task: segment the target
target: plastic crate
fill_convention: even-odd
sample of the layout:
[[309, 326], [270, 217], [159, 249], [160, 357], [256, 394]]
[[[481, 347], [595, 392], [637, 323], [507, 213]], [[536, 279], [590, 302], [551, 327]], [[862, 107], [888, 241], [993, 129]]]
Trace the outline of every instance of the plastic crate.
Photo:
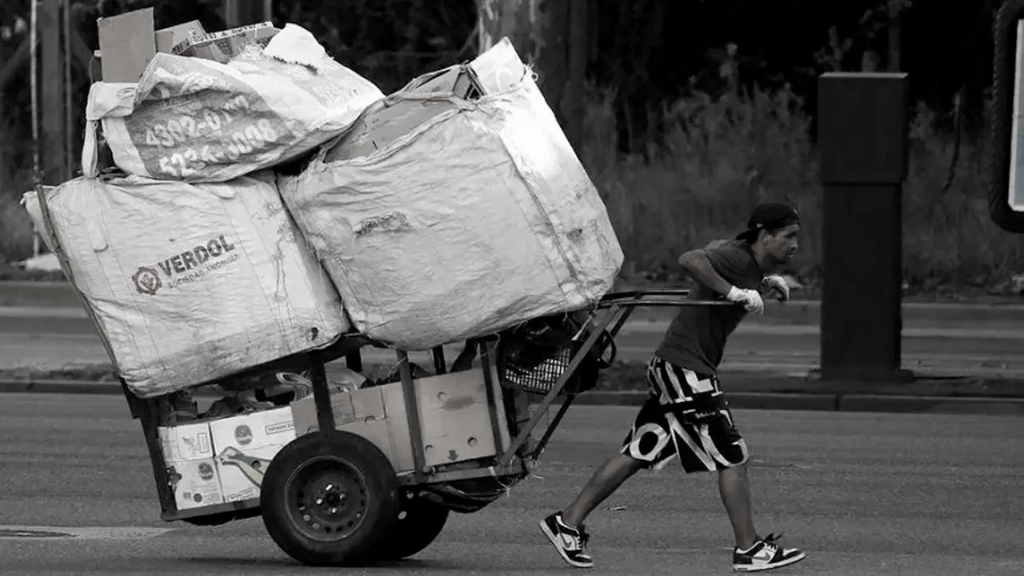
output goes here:
[[[557, 381], [565, 372], [579, 346], [575, 343], [559, 346], [544, 342], [532, 341], [528, 338], [506, 337], [499, 342], [499, 378], [503, 387], [541, 394], [545, 394], [551, 390]], [[572, 391], [579, 378], [579, 374], [573, 374], [564, 390]]]

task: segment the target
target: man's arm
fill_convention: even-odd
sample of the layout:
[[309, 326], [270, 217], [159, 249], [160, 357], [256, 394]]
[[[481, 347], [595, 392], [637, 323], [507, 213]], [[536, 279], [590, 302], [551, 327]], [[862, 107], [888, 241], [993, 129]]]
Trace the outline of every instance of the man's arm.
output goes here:
[[715, 267], [712, 263], [712, 258], [724, 273], [732, 278], [741, 279], [742, 275], [740, 260], [736, 254], [726, 248], [706, 248], [702, 250], [692, 250], [680, 257], [679, 261], [689, 275], [699, 283], [725, 296], [727, 300], [741, 304], [749, 312], [763, 313], [763, 299], [757, 290], [741, 288], [725, 278]]
[[692, 278], [701, 284], [723, 295], [728, 295], [734, 287], [731, 283], [723, 278], [714, 268], [704, 250], [698, 249], [684, 253], [679, 259], [680, 264]]

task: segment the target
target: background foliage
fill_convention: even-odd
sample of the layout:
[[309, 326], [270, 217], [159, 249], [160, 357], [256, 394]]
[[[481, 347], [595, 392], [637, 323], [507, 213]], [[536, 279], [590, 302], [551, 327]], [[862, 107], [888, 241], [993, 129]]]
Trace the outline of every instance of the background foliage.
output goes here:
[[[904, 191], [904, 259], [908, 282], [918, 290], [990, 288], [1005, 281], [1018, 264], [1024, 242], [992, 225], [986, 212], [986, 104], [991, 74], [991, 26], [997, 0], [786, 0], [775, 2], [752, 0], [589, 0], [587, 51], [586, 138], [579, 151], [606, 200], [628, 258], [625, 274], [631, 278], [672, 278], [676, 254], [694, 245], [737, 231], [752, 203], [766, 198], [795, 202], [806, 217], [808, 231], [796, 270], [805, 281], [815, 282], [821, 255], [819, 242], [821, 194], [815, 159], [814, 126], [816, 77], [827, 70], [883, 69], [894, 55], [889, 47], [892, 7], [899, 13], [899, 67], [910, 74], [914, 107], [911, 177]], [[336, 58], [390, 92], [417, 75], [474, 57], [477, 50], [477, 9], [474, 0], [348, 0], [344, 2], [276, 0], [274, 18], [278, 27], [289, 21], [310, 29]], [[4, 91], [0, 111], [0, 261], [22, 259], [31, 251], [31, 230], [17, 199], [33, 183], [29, 69], [25, 64]], [[224, 27], [218, 0], [73, 0], [73, 24], [91, 48], [96, 47], [95, 18], [154, 5], [158, 27], [198, 18], [210, 31]], [[0, 2], [0, 57], [5, 63], [28, 35], [29, 0]], [[73, 110], [82, 110], [90, 80], [84, 68], [75, 67]], [[565, 82], [565, 78], [540, 77], [542, 83]]]

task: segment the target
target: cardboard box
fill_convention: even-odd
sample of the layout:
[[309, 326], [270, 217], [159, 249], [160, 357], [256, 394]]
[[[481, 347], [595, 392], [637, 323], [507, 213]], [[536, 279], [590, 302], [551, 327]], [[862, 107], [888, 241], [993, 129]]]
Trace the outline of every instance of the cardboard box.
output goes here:
[[[339, 429], [344, 426], [356, 423], [368, 423], [385, 420], [384, 400], [379, 387], [372, 387], [348, 392], [336, 392], [331, 395], [331, 401], [336, 425]], [[296, 435], [303, 435], [319, 429], [314, 399], [311, 395], [294, 402], [290, 406], [293, 416]]]
[[198, 19], [158, 30], [154, 26], [153, 8], [145, 8], [110, 17], [101, 18], [97, 21], [100, 47], [99, 54], [103, 82], [137, 82], [157, 52], [204, 58], [225, 63], [242, 51], [246, 45], [255, 43], [263, 48], [278, 31], [268, 22], [208, 34]]
[[[498, 403], [497, 424], [501, 432], [500, 446], [495, 446], [491, 417], [487, 405], [487, 394], [482, 370], [473, 370], [414, 380], [419, 407], [426, 466], [435, 466], [494, 456], [508, 448], [511, 441], [496, 370], [492, 369], [494, 395]], [[414, 470], [412, 446], [401, 382], [358, 390], [333, 394], [331, 398], [335, 414], [337, 429], [363, 436], [377, 446], [388, 458], [399, 473]], [[318, 429], [314, 399], [308, 397], [292, 404], [296, 428], [301, 434]]]
[[[392, 142], [407, 134], [437, 115], [456, 109], [456, 103], [444, 100], [413, 100], [405, 99], [392, 102], [385, 100], [379, 101], [367, 109], [354, 126], [325, 155], [325, 162], [334, 162], [367, 156], [387, 146]], [[478, 98], [482, 95], [482, 90], [472, 70], [465, 66], [456, 65], [439, 71], [422, 75], [405, 86], [402, 91], [427, 94], [451, 94], [455, 97], [467, 100]]]
[[258, 498], [264, 473], [275, 455], [296, 436], [292, 411], [288, 406], [249, 414], [213, 420], [209, 424], [212, 435], [213, 450], [216, 454], [216, 466], [224, 499], [229, 502]]
[[220, 479], [214, 457], [214, 452], [210, 427], [208, 423], [197, 423], [170, 427], [160, 427], [158, 431], [170, 484], [175, 497], [176, 507], [180, 511], [220, 504], [224, 502]]
[[102, 78], [104, 82], [123, 82], [134, 83], [138, 81], [156, 52], [156, 43], [154, 29], [153, 8], [146, 8], [110, 17], [101, 18], [97, 21], [101, 62]]
[[213, 458], [169, 464], [168, 468], [175, 496], [176, 507], [179, 511], [216, 505], [224, 503], [224, 499], [216, 466]]
[[284, 445], [275, 445], [241, 450], [234, 447], [228, 447], [219, 451], [216, 460], [217, 469], [220, 480], [220, 488], [225, 500], [231, 502], [259, 498], [262, 480], [267, 468], [272, 460]]
[[263, 48], [279, 31], [269, 22], [245, 26], [214, 33], [209, 33], [201, 37], [190, 39], [175, 46], [174, 53], [179, 55], [202, 58], [222, 63], [226, 63], [239, 54], [248, 46], [254, 44]]
[[169, 462], [174, 461], [191, 461], [214, 457], [214, 451], [211, 431], [209, 423], [200, 422], [169, 427], [160, 427], [158, 430], [165, 460]]
[[201, 23], [197, 20], [192, 21], [155, 31], [156, 49], [157, 52], [173, 54], [175, 47], [206, 36], [207, 33]]
[[455, 96], [467, 100], [475, 99], [483, 96], [483, 90], [478, 81], [475, 72], [467, 66], [461, 65], [455, 65], [433, 73], [425, 74], [413, 80], [402, 90], [407, 91], [427, 93], [451, 93]]

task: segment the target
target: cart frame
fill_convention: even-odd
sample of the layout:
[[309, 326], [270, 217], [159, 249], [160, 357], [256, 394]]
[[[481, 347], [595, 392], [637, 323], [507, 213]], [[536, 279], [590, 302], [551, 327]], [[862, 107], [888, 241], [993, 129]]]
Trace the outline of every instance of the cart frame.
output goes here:
[[[554, 384], [534, 406], [533, 414], [504, 451], [491, 457], [473, 461], [474, 467], [450, 470], [426, 467], [420, 412], [407, 352], [396, 349], [415, 469], [399, 475], [400, 484], [406, 488], [481, 478], [509, 478], [517, 481], [529, 475], [527, 458], [537, 461], [579, 393], [565, 391], [566, 386], [586, 357], [596, 349], [599, 357], [603, 356], [635, 309], [641, 307], [735, 306], [729, 301], [705, 301], [689, 299], [690, 291], [685, 289], [664, 289], [609, 293], [591, 308], [579, 334], [588, 334]], [[177, 510], [158, 433], [161, 417], [166, 409], [166, 396], [142, 400], [133, 394], [122, 379], [122, 387], [133, 417], [140, 420], [151, 460], [163, 521], [178, 520], [200, 525], [215, 525], [260, 515], [260, 500], [256, 498], [181, 511]], [[361, 349], [367, 346], [382, 348], [389, 347], [358, 334], [347, 334], [327, 348], [299, 354], [249, 370], [242, 374], [271, 371], [278, 367], [301, 365], [310, 370], [319, 431], [336, 430], [325, 364], [343, 358], [351, 370], [362, 371]], [[487, 402], [496, 447], [502, 445], [497, 413], [503, 403], [495, 393], [492, 369], [495, 365], [497, 336], [489, 336], [472, 342], [477, 346], [487, 392]], [[558, 396], [564, 396], [564, 400], [531, 452], [522, 456], [518, 454]], [[441, 375], [447, 373], [443, 346], [432, 349], [435, 373]]]

